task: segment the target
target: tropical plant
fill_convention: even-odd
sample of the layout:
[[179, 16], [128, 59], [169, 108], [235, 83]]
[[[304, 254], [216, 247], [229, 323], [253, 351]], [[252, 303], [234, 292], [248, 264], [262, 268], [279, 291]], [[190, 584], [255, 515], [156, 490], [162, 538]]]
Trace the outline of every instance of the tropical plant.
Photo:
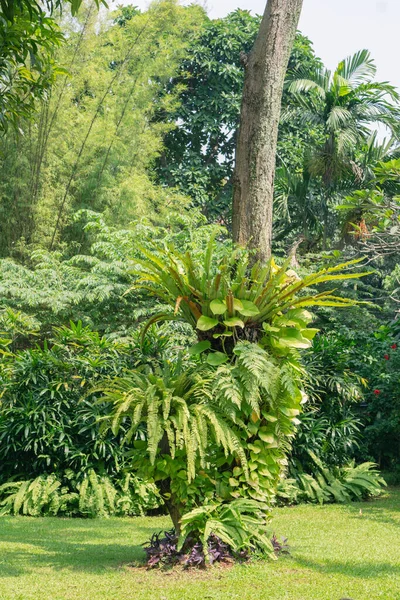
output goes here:
[[25, 515], [36, 516], [47, 514], [54, 516], [65, 507], [66, 502], [76, 499], [77, 494], [69, 494], [65, 491], [60, 492], [61, 482], [53, 475], [48, 476], [40, 476], [32, 481], [9, 482], [0, 486], [0, 515], [12, 514], [17, 515], [21, 513]]
[[[362, 421], [356, 415], [356, 408], [352, 410], [346, 407], [339, 411], [337, 405], [333, 407], [332, 412], [323, 405], [313, 409], [300, 416], [300, 421], [290, 457], [290, 463], [294, 468], [298, 465], [307, 472], [312, 465], [309, 454], [310, 449], [328, 466], [342, 466], [355, 456], [360, 445]], [[331, 404], [336, 404], [334, 396]]]
[[[189, 551], [185, 553], [184, 549], [178, 550], [178, 544], [179, 538], [174, 530], [157, 533], [154, 533], [149, 541], [144, 547], [147, 558], [147, 568], [169, 568], [181, 563], [186, 568], [194, 567], [197, 568], [202, 568], [206, 567], [206, 559], [203, 547], [200, 542], [196, 542]], [[213, 565], [216, 562], [226, 562], [232, 559], [232, 553], [228, 545], [215, 536], [211, 536], [208, 542], [207, 548], [208, 562]]]
[[[302, 372], [299, 350], [310, 347], [317, 330], [307, 328], [313, 316], [305, 310], [311, 306], [350, 306], [354, 301], [338, 298], [331, 290], [311, 292], [309, 288], [314, 285], [362, 276], [358, 271], [338, 273], [356, 266], [357, 260], [301, 279], [285, 264], [279, 268], [272, 259], [265, 267], [253, 263], [247, 252], [217, 243], [212, 235], [204, 251], [180, 253], [173, 248], [157, 248], [153, 253], [143, 250], [146, 259], [136, 261], [139, 277], [134, 289], [145, 289], [175, 310], [156, 315], [146, 325], [143, 336], [152, 323], [164, 320], [181, 320], [191, 325], [200, 341], [189, 349], [191, 359], [145, 375], [139, 371], [101, 384], [105, 392], [104, 399], [113, 402], [112, 414], [104, 423], [118, 435], [121, 425], [127, 428], [127, 442], [133, 440], [140, 426], [147, 432], [145, 440], [133, 441], [140, 476], [153, 478], [165, 500], [178, 534], [182, 515], [199, 504], [207, 505], [207, 499], [227, 503], [241, 499], [250, 499], [264, 503], [271, 500], [283, 469], [287, 462], [286, 458], [305, 396], [302, 392]], [[150, 456], [150, 467], [143, 459]]]
[[99, 387], [104, 391], [104, 400], [113, 403], [113, 414], [110, 426], [114, 434], [118, 435], [122, 426], [129, 417], [130, 425], [125, 434], [125, 441], [130, 442], [142, 424], [146, 426], [146, 441], [135, 443], [136, 451], [145, 448], [150, 460], [150, 465], [143, 463], [143, 459], [139, 452], [135, 453], [136, 461], [143, 464], [141, 471], [152, 477], [160, 486], [176, 530], [179, 532], [182, 502], [188, 502], [188, 494], [180, 488], [192, 484], [199, 469], [205, 469], [208, 458], [210, 439], [222, 447], [225, 453], [236, 456], [248, 474], [247, 459], [237, 432], [234, 427], [238, 414], [238, 407], [226, 397], [220, 404], [220, 396], [213, 393], [214, 382], [210, 369], [196, 365], [184, 367], [179, 360], [176, 365], [165, 365], [164, 370], [156, 370], [154, 374], [144, 374], [133, 371], [126, 377], [113, 380], [108, 384], [103, 384]]
[[216, 536], [230, 547], [234, 552], [247, 551], [258, 551], [271, 557], [275, 557], [265, 516], [265, 512], [268, 507], [254, 500], [241, 498], [226, 504], [216, 503], [206, 504], [187, 513], [182, 518], [182, 527], [180, 539], [178, 545], [178, 551], [182, 548], [186, 540], [192, 536], [200, 536], [200, 541], [205, 553], [206, 561], [208, 557], [208, 543], [211, 536]]
[[60, 475], [53, 474], [39, 476], [33, 480], [17, 481], [10, 481], [0, 486], [0, 515], [17, 515], [21, 514], [31, 516], [59, 516], [63, 515], [83, 517], [128, 516], [144, 514], [145, 510], [157, 507], [161, 501], [154, 486], [146, 484], [130, 474], [113, 480], [104, 475], [98, 475], [92, 468], [86, 473], [76, 475], [71, 469]]
[[[265, 266], [257, 262], [251, 267], [248, 253], [240, 249], [222, 251], [222, 256], [218, 256], [219, 247], [213, 235], [203, 256], [198, 261], [188, 252], [183, 256], [173, 248], [152, 253], [142, 249], [147, 260], [137, 260], [139, 280], [133, 289], [144, 289], [158, 297], [174, 309], [174, 313], [159, 313], [147, 324], [168, 319], [183, 320], [193, 327], [203, 345], [196, 348], [193, 353], [225, 348], [231, 338], [230, 351], [240, 338], [254, 342], [258, 341], [285, 354], [285, 348], [309, 348], [317, 329], [306, 330], [313, 316], [304, 309], [314, 306], [330, 306], [345, 307], [355, 304], [352, 300], [335, 296], [333, 289], [316, 293], [307, 293], [309, 288], [323, 283], [340, 281], [362, 277], [364, 273], [351, 271], [360, 261], [356, 260], [326, 268], [314, 274], [307, 275], [302, 280], [289, 266], [289, 259], [278, 267], [272, 258]], [[347, 273], [339, 272], [348, 269]]]
[[[237, 501], [231, 511], [225, 510], [220, 506], [209, 509], [207, 514], [220, 512], [222, 517], [212, 514], [215, 527], [226, 531], [226, 538], [230, 537], [229, 530], [233, 526], [233, 533], [238, 546], [243, 546], [242, 550], [236, 551], [228, 544], [216, 535], [210, 534], [205, 547], [201, 541], [195, 541], [199, 538], [191, 539], [189, 533], [183, 546], [179, 549], [179, 537], [174, 530], [157, 533], [153, 534], [150, 540], [144, 547], [147, 557], [147, 568], [169, 568], [179, 564], [187, 568], [205, 568], [208, 564], [221, 563], [231, 563], [233, 559], [244, 561], [250, 558], [255, 550], [255, 540], [250, 531], [251, 526], [251, 511], [255, 509], [257, 513], [259, 507], [247, 506], [250, 522], [247, 521], [246, 515], [241, 519], [240, 536], [236, 536], [236, 524], [228, 525], [233, 512], [242, 516], [244, 511], [244, 504], [237, 507]], [[271, 545], [276, 555], [289, 552], [289, 547], [285, 538], [279, 540], [275, 534], [270, 540], [265, 540], [261, 526], [259, 532], [263, 537], [262, 542], [266, 547], [269, 554]], [[196, 535], [198, 535], [198, 527], [202, 528], [202, 524], [199, 520], [199, 515], [195, 514], [186, 520], [187, 525], [194, 527]], [[205, 524], [212, 527], [211, 519], [204, 518]], [[225, 509], [229, 508], [225, 504]]]
[[298, 106], [289, 107], [283, 115], [283, 120], [295, 118], [300, 118], [303, 125], [310, 124], [322, 126], [324, 133], [324, 139], [321, 145], [316, 146], [310, 158], [308, 168], [313, 176], [320, 177], [324, 187], [325, 241], [327, 234], [329, 205], [332, 201], [338, 182], [349, 176], [361, 177], [354, 160], [357, 146], [365, 142], [370, 135], [370, 124], [381, 123], [397, 134], [399, 122], [399, 96], [395, 88], [388, 83], [375, 82], [376, 67], [367, 50], [362, 50], [340, 62], [334, 73], [324, 68], [319, 68], [310, 74], [305, 73], [301, 68], [294, 71], [289, 75], [287, 86]]
[[321, 504], [335, 502], [359, 501], [366, 498], [379, 496], [386, 484], [375, 464], [370, 462], [355, 465], [354, 461], [340, 468], [327, 468], [313, 452], [309, 451], [310, 458], [314, 466], [312, 474], [297, 470], [292, 470], [291, 475], [280, 482], [277, 489], [277, 503], [284, 503], [294, 504], [302, 502], [317, 502]]

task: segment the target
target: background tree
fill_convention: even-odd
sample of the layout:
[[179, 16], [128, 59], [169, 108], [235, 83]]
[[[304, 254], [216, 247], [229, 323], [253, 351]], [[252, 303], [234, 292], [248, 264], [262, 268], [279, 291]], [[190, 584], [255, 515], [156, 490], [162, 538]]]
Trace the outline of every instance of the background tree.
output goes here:
[[398, 132], [399, 124], [398, 101], [400, 97], [392, 85], [373, 81], [376, 71], [376, 67], [367, 50], [363, 50], [340, 62], [333, 75], [329, 70], [322, 68], [315, 70], [308, 78], [300, 69], [289, 77], [289, 91], [297, 102], [298, 108], [289, 108], [286, 112], [285, 118], [291, 117], [295, 114], [300, 118], [303, 126], [316, 125], [322, 126], [324, 133], [323, 142], [311, 151], [307, 166], [311, 176], [320, 178], [323, 186], [324, 247], [327, 243], [329, 206], [337, 189], [343, 181], [352, 176], [360, 180], [363, 174], [355, 162], [357, 147], [366, 141], [371, 132], [370, 126], [378, 123], [386, 125], [394, 132]]
[[[54, 60], [54, 53], [64, 39], [63, 35], [53, 14], [60, 11], [62, 6], [62, 0], [45, 0], [43, 4], [34, 0], [0, 0], [0, 81], [1, 85], [0, 106], [0, 132], [6, 130], [11, 123], [15, 127], [21, 126], [21, 120], [32, 116], [39, 100], [47, 97], [57, 76], [66, 72]], [[82, 4], [82, 0], [66, 0], [65, 4], [70, 4], [72, 16], [76, 14]], [[104, 0], [93, 0], [93, 4], [98, 5]]]
[[72, 223], [72, 215], [81, 208], [97, 210], [109, 214], [110, 222], [127, 224], [134, 218], [159, 214], [159, 218], [176, 204], [184, 202], [182, 196], [155, 186], [149, 173], [150, 166], [161, 151], [163, 135], [171, 129], [169, 122], [156, 122], [152, 117], [157, 110], [166, 114], [175, 109], [176, 95], [161, 96], [160, 91], [174, 74], [186, 48], [185, 32], [189, 33], [199, 26], [204, 13], [199, 7], [183, 8], [170, 1], [155, 4], [148, 12], [131, 11], [123, 26], [119, 22], [120, 13], [115, 14], [116, 21], [102, 18], [91, 4], [80, 9], [78, 20], [65, 15], [62, 25], [68, 39], [60, 49], [57, 60], [68, 65], [70, 76], [59, 81], [31, 124], [25, 124], [25, 136], [11, 129], [0, 141], [0, 168], [3, 175], [0, 188], [2, 214], [0, 253], [4, 256], [16, 249], [15, 244], [37, 244], [55, 249], [63, 242], [83, 243], [86, 239], [81, 228]]

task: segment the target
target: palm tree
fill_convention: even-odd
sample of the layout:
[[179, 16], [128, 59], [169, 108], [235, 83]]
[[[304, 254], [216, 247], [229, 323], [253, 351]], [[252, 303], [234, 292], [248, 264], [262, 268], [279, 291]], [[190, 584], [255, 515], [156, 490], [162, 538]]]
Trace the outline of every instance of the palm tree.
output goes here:
[[292, 94], [294, 105], [285, 111], [282, 119], [288, 119], [296, 116], [304, 126], [312, 125], [320, 127], [324, 132], [323, 143], [311, 153], [308, 168], [312, 176], [321, 178], [323, 186], [324, 242], [326, 246], [327, 226], [329, 205], [334, 195], [337, 184], [343, 177], [353, 174], [356, 178], [360, 178], [360, 170], [354, 160], [356, 149], [367, 140], [371, 133], [371, 127], [378, 124], [383, 124], [397, 137], [400, 132], [400, 112], [399, 95], [394, 87], [386, 82], [375, 82], [376, 67], [367, 50], [362, 50], [342, 61], [333, 73], [325, 68], [320, 68], [306, 74], [299, 71], [289, 74], [287, 80], [288, 91]]

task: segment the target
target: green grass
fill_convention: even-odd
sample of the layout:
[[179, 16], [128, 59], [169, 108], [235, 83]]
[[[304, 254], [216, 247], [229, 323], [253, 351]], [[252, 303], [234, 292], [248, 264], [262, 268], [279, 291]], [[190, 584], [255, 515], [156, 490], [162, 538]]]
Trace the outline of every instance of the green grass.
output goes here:
[[368, 503], [339, 506], [303, 506], [276, 510], [273, 526], [277, 534], [288, 536], [293, 554], [276, 562], [260, 561], [228, 568], [217, 568], [207, 572], [174, 572], [165, 574], [126, 566], [142, 557], [141, 545], [154, 530], [171, 526], [166, 517], [99, 520], [95, 521], [47, 518], [43, 519], [4, 517], [0, 519], [0, 600], [210, 600], [339, 600], [344, 597], [360, 600], [398, 600], [400, 596], [400, 490], [391, 490], [389, 497]]

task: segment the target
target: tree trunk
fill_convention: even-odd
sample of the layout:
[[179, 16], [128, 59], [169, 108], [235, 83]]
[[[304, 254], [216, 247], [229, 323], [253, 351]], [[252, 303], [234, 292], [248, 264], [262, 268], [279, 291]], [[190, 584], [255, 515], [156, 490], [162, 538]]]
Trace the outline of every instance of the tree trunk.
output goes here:
[[284, 81], [291, 50], [293, 45], [303, 0], [268, 0], [259, 32], [252, 51], [245, 60], [246, 70], [241, 111], [241, 118], [236, 151], [236, 163], [234, 181], [233, 214], [233, 237], [235, 242], [256, 249], [258, 259], [266, 261], [271, 253], [273, 194], [278, 130]]
[[181, 532], [181, 518], [183, 514], [183, 508], [176, 500], [172, 495], [171, 500], [166, 500], [165, 503], [167, 508], [175, 530], [176, 534], [179, 536]]
[[[167, 478], [157, 482], [157, 485], [162, 497], [165, 497], [165, 503], [173, 524], [176, 533], [179, 537], [181, 530], [181, 525], [180, 521], [183, 514], [183, 507], [176, 496], [171, 492], [171, 479]], [[161, 454], [171, 456], [169, 441], [165, 432], [160, 443], [160, 448]]]

